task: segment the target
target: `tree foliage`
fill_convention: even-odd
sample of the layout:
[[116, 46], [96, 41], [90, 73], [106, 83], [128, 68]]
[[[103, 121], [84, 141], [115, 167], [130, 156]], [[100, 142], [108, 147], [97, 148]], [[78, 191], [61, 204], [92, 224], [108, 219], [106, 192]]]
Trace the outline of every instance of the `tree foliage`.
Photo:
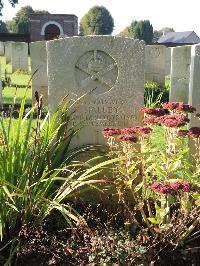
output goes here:
[[25, 34], [29, 33], [29, 19], [30, 15], [35, 13], [46, 14], [48, 13], [48, 11], [42, 10], [32, 10], [34, 9], [30, 6], [24, 6], [17, 12], [15, 16], [11, 21], [7, 21], [6, 24], [10, 31], [17, 33]]
[[5, 22], [4, 22], [0, 20], [0, 33], [7, 33], [8, 31], [7, 27], [6, 26]]
[[114, 25], [114, 21], [110, 13], [105, 7], [101, 6], [94, 6], [85, 14], [81, 20], [80, 25], [80, 35], [108, 35], [112, 33], [113, 31]]
[[165, 27], [163, 28], [158, 31], [156, 29], [153, 33], [153, 41], [155, 44], [158, 40], [163, 34], [163, 32], [172, 32], [176, 31], [172, 28], [168, 27]]
[[[0, 15], [2, 15], [1, 10], [3, 9], [5, 0], [0, 0]], [[18, 0], [8, 0], [8, 2], [14, 7], [16, 3], [17, 5], [18, 1]]]
[[143, 40], [148, 44], [150, 44], [152, 42], [153, 38], [153, 26], [151, 25], [149, 20], [144, 20], [142, 21], [133, 21], [130, 26], [126, 27], [119, 35], [124, 36], [131, 37], [135, 39], [138, 39]]

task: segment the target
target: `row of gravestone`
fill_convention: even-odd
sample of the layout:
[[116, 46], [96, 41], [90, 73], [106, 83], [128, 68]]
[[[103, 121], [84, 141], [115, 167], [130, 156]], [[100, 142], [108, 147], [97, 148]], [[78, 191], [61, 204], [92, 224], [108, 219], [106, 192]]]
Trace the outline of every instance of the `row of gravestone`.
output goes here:
[[51, 113], [55, 110], [62, 98], [67, 95], [72, 103], [84, 95], [78, 105], [78, 109], [73, 115], [71, 123], [85, 125], [75, 140], [76, 145], [85, 144], [101, 144], [105, 141], [101, 133], [103, 128], [112, 127], [125, 127], [141, 124], [141, 117], [138, 111], [144, 102], [144, 86], [145, 80], [153, 80], [164, 86], [165, 80], [165, 76], [170, 73], [171, 57], [171, 53], [170, 49], [159, 45], [145, 46], [143, 41], [136, 40], [129, 38], [106, 36], [88, 36], [84, 37], [75, 37], [67, 38], [46, 42], [35, 42], [30, 44], [31, 68], [33, 77], [32, 80], [32, 87], [33, 99], [36, 90], [43, 95], [44, 100], [48, 100], [49, 109]]
[[[167, 74], [171, 73], [171, 82], [170, 99], [174, 101], [181, 101], [188, 102], [188, 100], [198, 108], [200, 108], [200, 104], [196, 95], [198, 84], [198, 71], [200, 71], [198, 57], [199, 45], [192, 46], [192, 60], [191, 57], [191, 46], [168, 48], [161, 46], [154, 45], [150, 46], [145, 46], [143, 42], [129, 38], [106, 36], [87, 36], [85, 37], [75, 37], [67, 38], [46, 42], [36, 42], [30, 44], [30, 48], [32, 79], [32, 86], [33, 98], [36, 91], [44, 95], [44, 99], [48, 100], [49, 109], [51, 113], [56, 109], [61, 98], [67, 95], [71, 102], [75, 101], [80, 97], [85, 94], [81, 102], [77, 112], [73, 114], [73, 124], [81, 123], [85, 126], [76, 142], [78, 144], [98, 144], [104, 142], [100, 132], [105, 127], [120, 127], [129, 126], [141, 123], [140, 117], [137, 110], [143, 105], [144, 97], [144, 84], [145, 80], [153, 80], [163, 85]], [[190, 79], [190, 91], [187, 89], [188, 79]], [[193, 118], [192, 123], [196, 123]], [[181, 97], [177, 97], [180, 93]]]
[[0, 56], [5, 56], [6, 60], [6, 64], [9, 63], [11, 63], [11, 72], [16, 72], [14, 71], [21, 69], [19, 70], [29, 71], [28, 56], [28, 43], [22, 42], [14, 42], [11, 41], [7, 42], [0, 42]]
[[[145, 58], [144, 69], [145, 81], [155, 81], [164, 87], [165, 83], [165, 76], [170, 74], [171, 58], [171, 52], [170, 48], [166, 48], [165, 46], [159, 45], [151, 45], [145, 46]], [[34, 100], [34, 95], [36, 90], [40, 92], [40, 93], [44, 95], [44, 100], [46, 101], [48, 97], [48, 89], [47, 66], [47, 57], [46, 44], [45, 40], [40, 42], [35, 42], [30, 44], [31, 68], [33, 77], [32, 86], [32, 94]], [[56, 55], [59, 51], [55, 51]], [[89, 40], [88, 37], [85, 39]], [[64, 62], [64, 67], [66, 64]], [[74, 39], [77, 40], [77, 38]], [[83, 38], [80, 39], [83, 40]], [[97, 47], [98, 50], [98, 44]], [[102, 36], [101, 39], [102, 41]], [[59, 61], [59, 56], [58, 59]]]

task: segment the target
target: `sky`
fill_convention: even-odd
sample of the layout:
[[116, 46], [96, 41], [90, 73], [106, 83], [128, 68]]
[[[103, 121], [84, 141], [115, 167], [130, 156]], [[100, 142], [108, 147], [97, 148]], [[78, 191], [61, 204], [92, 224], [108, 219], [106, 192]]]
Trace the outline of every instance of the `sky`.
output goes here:
[[15, 14], [22, 6], [31, 5], [33, 9], [41, 9], [46, 10], [53, 14], [74, 14], [78, 16], [79, 21], [89, 9], [95, 5], [103, 5], [109, 10], [114, 20], [115, 27], [114, 34], [116, 34], [120, 32], [134, 20], [143, 20], [148, 19], [153, 26], [154, 30], [159, 30], [164, 27], [171, 27], [175, 29], [175, 31], [186, 31], [193, 30], [200, 36], [200, 0], [164, 0], [166, 1], [158, 0], [87, 0], [19, 0], [19, 5], [18, 3], [14, 9], [8, 2], [8, 0], [3, 0], [5, 4], [1, 14], [3, 14], [2, 21], [11, 20]]

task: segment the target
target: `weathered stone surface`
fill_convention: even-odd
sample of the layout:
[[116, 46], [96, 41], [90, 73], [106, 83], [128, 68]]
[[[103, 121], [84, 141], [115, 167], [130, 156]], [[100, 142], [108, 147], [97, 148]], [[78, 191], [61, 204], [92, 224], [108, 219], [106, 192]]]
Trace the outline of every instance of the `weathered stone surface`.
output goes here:
[[47, 62], [46, 45], [46, 41], [39, 41], [41, 42], [36, 42], [30, 43], [30, 51], [31, 63], [32, 83], [32, 94], [33, 104], [35, 101], [35, 92], [38, 91], [38, 93], [43, 95], [43, 102], [46, 103], [48, 98], [48, 89], [47, 70]]
[[0, 56], [3, 56], [5, 52], [4, 49], [4, 42], [0, 41]]
[[102, 136], [101, 132], [103, 128], [110, 127], [124, 127], [134, 125], [140, 123], [140, 116], [137, 110], [143, 105], [144, 91], [144, 43], [140, 41], [129, 38], [106, 36], [88, 36], [84, 37], [76, 37], [68, 38], [47, 42], [48, 72], [49, 100], [49, 104], [50, 112], [53, 112], [62, 98], [67, 95], [69, 99], [74, 100], [85, 94], [81, 102], [77, 111], [73, 116], [73, 124], [79, 123], [85, 126], [77, 137], [75, 145], [90, 144], [104, 144], [105, 140]]
[[16, 42], [12, 43], [11, 61], [12, 71], [13, 72], [19, 69], [22, 70], [28, 71], [29, 70], [28, 61], [28, 43], [22, 42]]
[[[198, 45], [193, 45], [191, 51], [191, 65], [190, 76], [189, 81], [190, 79], [189, 90], [189, 104], [195, 107], [196, 108], [198, 113], [200, 113], [200, 44], [196, 44]], [[190, 127], [199, 126], [200, 126], [200, 120], [196, 118], [195, 117], [192, 113], [190, 116]]]
[[158, 83], [163, 86], [164, 86], [165, 82], [165, 74], [166, 62], [165, 64], [166, 58], [166, 47], [161, 45], [147, 45], [145, 48], [145, 81], [154, 81]]
[[172, 54], [171, 61], [172, 59], [171, 66], [171, 72], [170, 91], [170, 95], [169, 97], [170, 101], [178, 101], [186, 103], [188, 103], [189, 89], [189, 77], [190, 73], [191, 53], [191, 46], [181, 46], [183, 47], [178, 47], [172, 48]]
[[4, 43], [5, 47], [5, 50], [6, 64], [11, 62], [12, 47], [12, 42], [8, 41], [10, 42], [6, 42]]

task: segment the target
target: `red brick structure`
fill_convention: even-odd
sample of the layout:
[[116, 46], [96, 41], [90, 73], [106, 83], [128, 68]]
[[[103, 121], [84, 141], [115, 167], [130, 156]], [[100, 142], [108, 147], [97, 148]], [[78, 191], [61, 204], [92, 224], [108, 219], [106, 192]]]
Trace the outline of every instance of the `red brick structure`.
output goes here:
[[78, 20], [77, 16], [73, 15], [57, 14], [32, 14], [29, 19], [30, 33], [30, 38], [31, 42], [44, 40], [48, 40], [64, 36], [69, 36], [69, 37], [78, 35]]

